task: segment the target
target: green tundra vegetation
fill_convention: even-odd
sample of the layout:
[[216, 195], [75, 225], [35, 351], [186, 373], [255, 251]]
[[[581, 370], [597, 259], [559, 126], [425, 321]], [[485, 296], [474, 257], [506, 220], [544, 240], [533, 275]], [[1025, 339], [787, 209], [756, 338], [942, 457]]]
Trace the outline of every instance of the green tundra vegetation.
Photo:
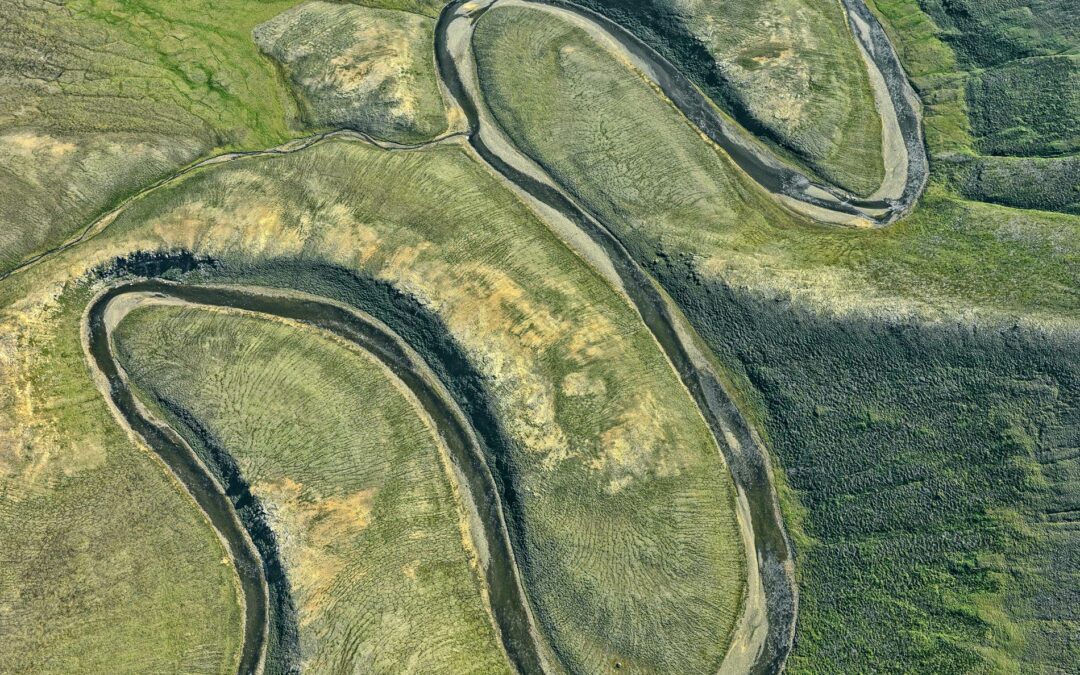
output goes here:
[[[330, 56], [324, 43], [322, 57], [341, 58], [352, 66], [338, 70], [343, 81], [309, 92], [302, 85], [294, 92], [274, 61], [263, 54], [251, 35], [254, 28], [298, 4], [298, 0], [237, 0], [182, 2], [171, 0], [76, 0], [59, 5], [43, 0], [19, 0], [0, 7], [0, 19], [11, 28], [0, 50], [0, 189], [6, 197], [0, 204], [0, 275], [64, 241], [129, 196], [202, 157], [233, 151], [270, 148], [308, 132], [305, 121], [321, 126], [358, 125], [357, 102], [378, 110], [369, 131], [415, 140], [444, 130], [441, 96], [433, 81], [429, 19], [360, 8], [308, 5], [275, 21], [282, 30], [291, 22], [328, 23], [339, 14], [351, 17], [351, 24], [323, 30], [322, 39], [334, 34], [343, 41], [365, 31], [349, 53]], [[361, 4], [420, 12], [435, 17], [443, 2], [386, 1]], [[305, 78], [304, 66], [318, 65], [319, 56], [311, 55], [290, 75]], [[394, 60], [394, 71], [369, 73], [364, 64], [386, 64]], [[399, 114], [413, 109], [415, 129], [404, 128]], [[277, 49], [287, 48], [287, 32]]]
[[318, 128], [350, 128], [393, 141], [418, 142], [435, 136], [447, 130], [447, 114], [436, 79], [434, 59], [434, 20], [412, 13], [322, 2], [309, 2], [278, 15], [254, 29], [254, 39], [265, 52], [282, 65], [302, 102], [303, 114], [309, 125]]
[[614, 19], [673, 62], [728, 113], [823, 178], [861, 195], [872, 193], [884, 178], [881, 121], [876, 109], [866, 67], [839, 2], [817, 3], [804, 0], [633, 0], [585, 0], [580, 3]]
[[[482, 91], [498, 122], [518, 146], [535, 158], [586, 207], [612, 225], [640, 260], [652, 260], [660, 253], [693, 255], [701, 274], [720, 275], [738, 285], [776, 288], [830, 307], [865, 306], [873, 301], [905, 309], [916, 303], [950, 307], [962, 305], [1058, 315], [1075, 307], [1076, 219], [1064, 215], [1017, 211], [959, 199], [939, 185], [932, 186], [912, 215], [884, 229], [858, 229], [814, 225], [789, 212], [737, 170], [724, 154], [709, 146], [680, 113], [657, 96], [652, 88], [581, 30], [537, 9], [508, 7], [489, 10], [480, 21], [474, 38]], [[528, 57], [510, 64], [499, 54], [524, 53]]]
[[786, 518], [796, 543], [800, 598], [799, 621], [789, 672], [886, 672], [985, 673], [1074, 672], [1080, 665], [1075, 639], [1080, 623], [1075, 594], [1080, 585], [1080, 530], [1076, 529], [1080, 496], [1080, 341], [1075, 330], [1062, 336], [1024, 328], [830, 315], [779, 295], [739, 290], [718, 281], [693, 281], [676, 265], [658, 272], [722, 362], [734, 372], [745, 400], [758, 410], [771, 452], [783, 468]]
[[1080, 66], [1077, 56], [1079, 11], [1070, 0], [1041, 0], [1024, 4], [1009, 2], [969, 2], [942, 3], [931, 0], [874, 0], [870, 4], [882, 16], [915, 87], [926, 105], [927, 140], [940, 177], [966, 197], [1005, 205], [1076, 213], [1080, 194], [1080, 171], [1076, 154], [1080, 147]]
[[[483, 95], [505, 132], [623, 241], [684, 311], [771, 450], [786, 521], [794, 540], [801, 602], [791, 672], [1080, 672], [1080, 338], [1077, 4], [1068, 0], [872, 0], [923, 102], [932, 181], [913, 213], [884, 229], [823, 226], [793, 213], [750, 181], [641, 78], [587, 33], [536, 8], [496, 7], [480, 18], [473, 43]], [[236, 672], [243, 621], [236, 571], [216, 533], [158, 459], [118, 423], [86, 367], [81, 320], [117, 259], [142, 252], [187, 252], [208, 262], [185, 280], [292, 288], [363, 306], [350, 283], [361, 278], [393, 288], [413, 304], [386, 311], [398, 332], [459, 351], [477, 379], [446, 378], [458, 403], [490, 407], [512, 444], [487, 458], [512, 509], [507, 515], [526, 590], [548, 644], [570, 671], [715, 672], [743, 607], [747, 572], [730, 477], [703, 420], [657, 345], [582, 238], [541, 220], [456, 138], [413, 151], [388, 151], [340, 138], [284, 155], [245, 157], [197, 169], [141, 197], [82, 241], [0, 280], [0, 655], [0, 672]], [[11, 36], [0, 50], [0, 277], [85, 228], [101, 214], [202, 156], [275, 146], [316, 130], [347, 126], [393, 141], [422, 141], [457, 125], [435, 82], [429, 42], [442, 0], [375, 0], [358, 2], [112, 0], [16, 1], [0, 9]], [[181, 429], [183, 408], [233, 452], [276, 525], [300, 617], [302, 655], [315, 671], [361, 660], [373, 670], [504, 669], [439, 445], [404, 393], [367, 357], [312, 328], [233, 312], [158, 306], [137, 310], [119, 325], [119, 347], [143, 401]], [[681, 0], [584, 0], [664, 53], [746, 128], [819, 175], [864, 193], [881, 180], [881, 134], [863, 62], [836, 3]]]
[[178, 2], [171, 0], [77, 0], [59, 5], [41, 0], [20, 0], [0, 7], [0, 17], [11, 29], [0, 50], [0, 185], [6, 198], [0, 206], [0, 273], [10, 270], [29, 256], [55, 246], [127, 196], [205, 155], [231, 150], [272, 147], [295, 135], [287, 121], [295, 116], [295, 104], [272, 63], [262, 56], [250, 37], [252, 27], [287, 8], [294, 0], [252, 3], [241, 0]]
[[18, 300], [9, 294], [11, 281], [5, 281], [0, 336], [0, 500], [0, 601], [0, 670], [7, 672], [235, 672], [242, 642], [242, 613], [235, 571], [223, 545], [195, 504], [147, 448], [132, 440], [119, 426], [89, 378], [80, 340], [79, 319], [93, 292], [86, 284], [73, 285], [61, 296], [59, 286], [42, 286]]
[[463, 544], [467, 537], [464, 511], [455, 496], [448, 458], [416, 408], [371, 358], [309, 328], [244, 314], [186, 307], [151, 305], [137, 309], [121, 322], [115, 335], [120, 361], [142, 397], [176, 428], [184, 427], [169, 410], [181, 410], [195, 418], [234, 459], [267, 512], [280, 545], [300, 626], [300, 663], [305, 670], [330, 673], [341, 664], [362, 664], [371, 672], [507, 672], [508, 666], [483, 603], [473, 555]]
[[[76, 343], [86, 273], [132, 251], [184, 250], [239, 265], [278, 260], [300, 265], [331, 264], [388, 281], [436, 312], [488, 382], [495, 410], [515, 445], [505, 458], [508, 487], [518, 499], [512, 526], [520, 547], [519, 561], [536, 614], [560, 658], [577, 669], [596, 670], [617, 662], [655, 669], [682, 671], [715, 667], [723, 656], [742, 603], [745, 567], [731, 481], [705, 423], [649, 333], [623, 299], [456, 142], [410, 151], [387, 152], [360, 143], [334, 140], [284, 156], [246, 158], [200, 170], [131, 204], [106, 231], [5, 280], [0, 288], [5, 334], [35, 342], [35, 348], [12, 349], [6, 379], [28, 382], [27, 399], [11, 432], [35, 439], [45, 428], [63, 431], [63, 441], [27, 443], [27, 465], [62, 460], [66, 444], [95, 443], [94, 428], [78, 407], [48, 405], [58, 385], [93, 408], [102, 427], [118, 434], [87, 375], [78, 350], [57, 351], [56, 342]], [[29, 513], [19, 526], [35, 531], [52, 501], [68, 498], [62, 483], [43, 495], [35, 516]], [[296, 285], [307, 275], [286, 271], [255, 279], [263, 285]], [[127, 443], [108, 447], [122, 459], [135, 451]], [[156, 598], [157, 588], [131, 586], [129, 590]], [[100, 499], [124, 502], [126, 495], [108, 490]], [[98, 639], [109, 640], [107, 624]], [[28, 323], [31, 310], [42, 320]]]
[[[791, 669], [797, 672], [912, 672], [1017, 672], [1075, 670], [1080, 659], [1073, 639], [1080, 620], [1071, 598], [1077, 585], [1075, 519], [1080, 464], [1075, 452], [1078, 423], [1076, 326], [1080, 224], [1075, 217], [999, 207], [960, 199], [940, 181], [933, 183], [913, 214], [883, 230], [819, 227], [790, 214], [748, 181], [648, 86], [583, 32], [532, 9], [496, 8], [482, 17], [475, 36], [478, 67], [487, 102], [512, 139], [613, 230], [665, 286], [716, 355], [756, 417], [783, 472], [785, 511], [794, 533], [802, 601]], [[931, 148], [940, 148], [949, 131], [947, 116], [932, 137]], [[500, 52], [529, 55], [511, 68], [495, 58]], [[1045, 327], [1013, 329], [1012, 313]]]

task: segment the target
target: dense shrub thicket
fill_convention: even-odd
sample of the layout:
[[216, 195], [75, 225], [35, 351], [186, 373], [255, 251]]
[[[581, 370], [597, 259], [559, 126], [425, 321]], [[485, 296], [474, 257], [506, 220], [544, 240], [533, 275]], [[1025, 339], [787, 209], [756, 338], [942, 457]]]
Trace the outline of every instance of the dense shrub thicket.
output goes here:
[[965, 65], [974, 68], [987, 68], [1023, 58], [1061, 53], [1066, 51], [1080, 39], [1080, 6], [1072, 0], [919, 0], [920, 6], [942, 30], [942, 36], [952, 47]]
[[960, 194], [969, 199], [1021, 208], [1057, 211], [1065, 213], [1080, 214], [1080, 155], [1056, 158], [1020, 157], [979, 157], [957, 156], [942, 159], [938, 167], [940, 171]]
[[962, 67], [970, 73], [967, 88], [968, 110], [979, 150], [987, 154], [1006, 155], [1050, 155], [1076, 151], [1080, 143], [1080, 63], [1075, 56], [1057, 56], [1074, 52], [1080, 40], [1080, 3], [1071, 0], [918, 0], [920, 8], [930, 16], [940, 29], [940, 36], [955, 52]]
[[1044, 663], [1071, 673], [1080, 669], [1080, 602], [1080, 337], [1050, 337], [1015, 327], [983, 328], [830, 318], [799, 308], [786, 299], [759, 297], [696, 277], [686, 266], [662, 257], [654, 269], [719, 356], [749, 383], [749, 394], [761, 408], [770, 445], [794, 497], [787, 504], [789, 522], [796, 536], [802, 602], [792, 672], [975, 672], [999, 670], [1009, 663], [1028, 672]]
[[1080, 148], [1080, 58], [1063, 56], [1014, 63], [975, 74], [968, 80], [967, 97], [970, 120], [979, 137], [978, 143], [984, 153], [996, 155], [1051, 155], [1074, 151]]

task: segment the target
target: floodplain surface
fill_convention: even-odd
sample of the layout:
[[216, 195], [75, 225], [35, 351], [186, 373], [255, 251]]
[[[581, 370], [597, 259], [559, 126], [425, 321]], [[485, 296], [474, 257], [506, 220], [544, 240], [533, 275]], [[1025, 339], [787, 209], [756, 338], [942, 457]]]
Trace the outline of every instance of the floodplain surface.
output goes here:
[[305, 670], [330, 671], [342, 663], [361, 663], [373, 671], [390, 672], [399, 667], [430, 672], [505, 671], [505, 660], [482, 601], [464, 505], [458, 504], [448, 457], [407, 392], [365, 354], [357, 352], [312, 329], [245, 314], [194, 307], [150, 304], [127, 315], [115, 335], [121, 363], [144, 400], [174, 421], [184, 414], [201, 422], [203, 432], [229, 451], [269, 516], [288, 574], [300, 631], [300, 663]]
[[[1080, 529], [1080, 188], [1077, 12], [1069, 0], [1011, 3], [857, 0], [822, 5], [799, 0], [603, 0], [174, 2], [170, 0], [19, 0], [0, 9], [13, 37], [0, 46], [0, 292], [0, 643], [0, 672], [799, 672], [1059, 673], [1080, 670]], [[289, 296], [370, 316], [415, 363], [447, 414], [438, 416], [378, 343], [345, 339], [328, 324], [226, 307], [145, 298], [109, 331], [126, 386], [103, 380], [92, 318], [102, 296], [128, 284]], [[170, 464], [154, 441], [162, 433], [194, 451], [191, 475]], [[139, 403], [120, 410], [117, 394], [130, 388]], [[133, 412], [161, 424], [133, 425]]]

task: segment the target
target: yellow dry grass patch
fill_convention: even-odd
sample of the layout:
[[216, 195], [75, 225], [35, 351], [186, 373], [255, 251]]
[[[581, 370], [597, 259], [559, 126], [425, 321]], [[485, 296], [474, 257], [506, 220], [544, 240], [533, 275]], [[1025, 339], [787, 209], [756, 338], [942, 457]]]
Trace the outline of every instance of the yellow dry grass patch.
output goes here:
[[58, 284], [38, 290], [9, 307], [0, 318], [0, 410], [9, 411], [0, 417], [0, 478], [7, 486], [6, 498], [19, 499], [34, 493], [44, 482], [100, 466], [105, 460], [105, 449], [90, 435], [61, 432], [60, 418], [70, 406], [77, 406], [87, 401], [71, 400], [62, 393], [35, 381], [36, 374], [48, 373], [48, 356], [41, 336], [53, 336], [58, 331], [59, 299], [63, 286]]
[[678, 474], [680, 468], [670, 461], [671, 453], [663, 452], [666, 436], [661, 406], [653, 394], [648, 390], [637, 393], [633, 403], [618, 419], [618, 424], [601, 434], [601, 450], [591, 462], [592, 468], [611, 477], [606, 490], [615, 494], [624, 488], [634, 479], [652, 476], [664, 477]]
[[60, 139], [45, 133], [41, 133], [31, 130], [21, 130], [0, 135], [0, 157], [7, 155], [20, 155], [24, 157], [47, 155], [53, 157], [61, 157], [75, 150], [77, 146], [69, 140]]
[[252, 492], [262, 501], [278, 539], [284, 561], [296, 593], [301, 626], [306, 625], [321, 616], [326, 602], [333, 599], [333, 587], [338, 575], [349, 563], [349, 547], [343, 546], [340, 556], [335, 550], [335, 543], [348, 541], [370, 525], [375, 489], [366, 489], [341, 497], [322, 497], [304, 493], [303, 485], [287, 477], [279, 481], [258, 483], [252, 486]]
[[589, 374], [583, 371], [577, 371], [564, 376], [562, 383], [562, 390], [565, 395], [570, 396], [603, 396], [606, 392], [606, 386], [602, 379], [590, 377]]
[[[393, 115], [408, 120], [415, 118], [417, 107], [416, 87], [409, 69], [418, 56], [413, 53], [413, 39], [406, 31], [383, 24], [371, 24], [362, 26], [355, 32], [356, 46], [347, 49], [329, 62], [333, 67], [324, 81], [307, 81], [308, 86], [327, 86], [347, 94], [368, 94], [381, 91], [386, 100], [392, 103], [391, 110]], [[371, 45], [381, 45], [380, 49], [372, 50]]]

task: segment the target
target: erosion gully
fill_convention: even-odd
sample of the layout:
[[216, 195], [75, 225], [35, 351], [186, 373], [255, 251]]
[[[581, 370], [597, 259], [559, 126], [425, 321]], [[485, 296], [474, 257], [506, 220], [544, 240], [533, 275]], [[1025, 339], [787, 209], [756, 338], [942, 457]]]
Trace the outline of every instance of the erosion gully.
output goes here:
[[[268, 598], [288, 591], [288, 583], [278, 556], [273, 533], [268, 527], [245, 527], [236, 512], [256, 499], [237, 470], [220, 482], [179, 433], [151, 415], [138, 403], [116, 358], [107, 316], [111, 304], [133, 296], [166, 299], [196, 306], [227, 308], [302, 322], [347, 340], [380, 361], [415, 395], [449, 450], [453, 462], [465, 478], [462, 493], [476, 509], [490, 556], [483, 572], [495, 621], [510, 661], [520, 673], [545, 672], [540, 642], [517, 568], [496, 483], [477, 442], [472, 422], [451, 400], [416, 353], [383, 324], [337, 304], [307, 296], [290, 296], [275, 291], [181, 284], [155, 279], [127, 282], [109, 289], [95, 300], [87, 311], [88, 346], [93, 363], [108, 383], [108, 395], [128, 425], [153, 449], [190, 493], [226, 543], [239, 575], [245, 603], [244, 643], [238, 670], [242, 674], [263, 672], [270, 629], [288, 623], [288, 617], [272, 617], [275, 605]], [[272, 670], [284, 672], [299, 672], [296, 650], [286, 650]]]
[[[437, 23], [435, 35], [436, 60], [439, 77], [468, 120], [468, 142], [483, 161], [532, 199], [557, 212], [598, 244], [609, 259], [624, 290], [696, 402], [723, 453], [739, 490], [747, 497], [755, 551], [748, 551], [748, 564], [757, 565], [765, 595], [767, 632], [750, 669], [754, 673], [781, 672], [791, 649], [798, 606], [798, 590], [795, 582], [792, 546], [783, 522], [766, 449], [708, 364], [692, 356], [697, 350], [677, 327], [678, 319], [660, 290], [611, 229], [581, 205], [544, 168], [542, 160], [523, 153], [495, 123], [475, 83], [476, 74], [471, 48], [474, 25], [498, 0], [484, 4], [459, 0], [446, 6]], [[854, 35], [884, 79], [908, 156], [902, 194], [895, 199], [862, 200], [836, 187], [816, 183], [742, 138], [700, 90], [663, 57], [619, 24], [566, 0], [536, 0], [536, 5], [560, 8], [597, 25], [633, 57], [634, 62], [644, 63], [652, 79], [689, 120], [726, 151], [743, 170], [767, 190], [827, 210], [864, 217], [881, 226], [908, 212], [926, 185], [927, 165], [917, 101], [881, 25], [859, 0], [842, 0]], [[464, 78], [473, 78], [471, 88]]]

